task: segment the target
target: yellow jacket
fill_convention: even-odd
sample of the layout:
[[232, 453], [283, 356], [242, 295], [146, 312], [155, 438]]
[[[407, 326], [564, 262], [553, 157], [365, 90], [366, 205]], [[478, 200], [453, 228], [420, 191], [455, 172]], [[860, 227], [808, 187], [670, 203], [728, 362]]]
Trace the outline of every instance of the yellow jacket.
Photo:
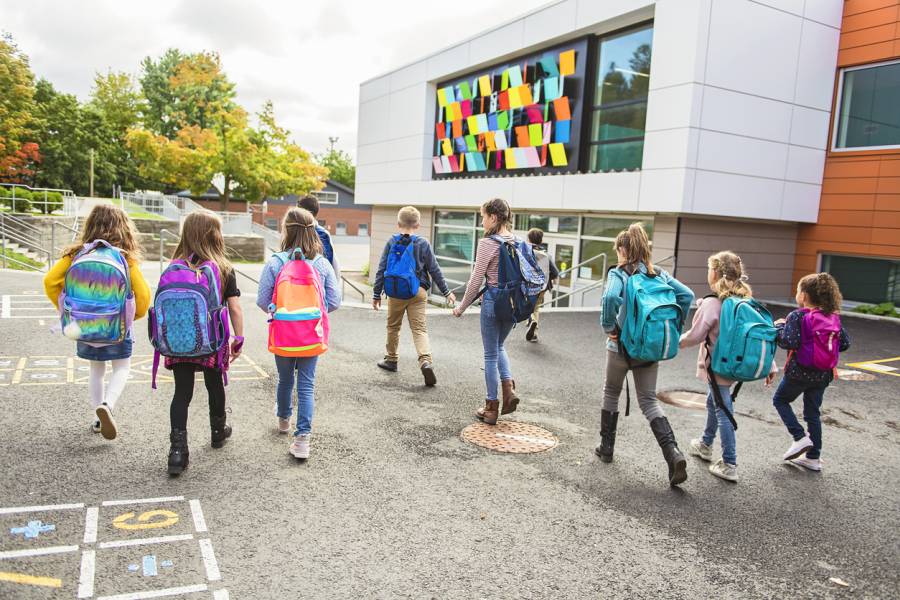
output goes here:
[[[150, 304], [150, 289], [140, 270], [138, 263], [128, 258], [131, 285], [135, 301], [135, 320], [145, 317]], [[58, 309], [58, 297], [63, 288], [65, 275], [72, 262], [72, 257], [62, 257], [45, 276], [44, 281], [45, 294]]]

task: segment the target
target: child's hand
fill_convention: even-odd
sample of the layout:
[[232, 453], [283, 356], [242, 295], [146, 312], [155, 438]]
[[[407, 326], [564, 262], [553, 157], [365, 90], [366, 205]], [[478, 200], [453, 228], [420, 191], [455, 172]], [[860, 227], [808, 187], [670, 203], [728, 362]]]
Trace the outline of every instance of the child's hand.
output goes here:
[[463, 314], [459, 307], [457, 307], [453, 309], [453, 315], [458, 318]]
[[231, 357], [229, 362], [232, 363], [238, 358], [239, 358], [242, 352], [242, 347], [244, 342], [244, 338], [240, 336], [235, 336], [230, 346], [231, 353]]
[[767, 376], [765, 380], [765, 386], [767, 387], [771, 387], [776, 377], [776, 373], [772, 372], [767, 375]]
[[380, 308], [381, 303], [381, 299], [379, 298], [375, 298], [372, 302], [373, 309], [377, 312]]
[[786, 319], [785, 318], [781, 318], [775, 321], [774, 320], [774, 325], [777, 326], [782, 325], [786, 323]]
[[610, 339], [614, 341], [618, 341], [619, 337], [618, 333], [616, 332], [610, 332], [607, 334], [609, 338]]
[[447, 297], [448, 303], [452, 306], [456, 304], [457, 299], [454, 293], [452, 291]]

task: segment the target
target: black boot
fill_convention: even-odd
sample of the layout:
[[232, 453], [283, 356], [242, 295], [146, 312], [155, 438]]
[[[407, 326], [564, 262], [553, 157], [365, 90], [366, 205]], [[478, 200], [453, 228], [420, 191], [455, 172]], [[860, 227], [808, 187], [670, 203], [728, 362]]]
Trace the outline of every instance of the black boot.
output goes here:
[[616, 435], [617, 421], [619, 413], [603, 410], [601, 412], [601, 426], [600, 428], [601, 442], [595, 449], [595, 453], [600, 457], [601, 461], [608, 463], [613, 461], [613, 454]]
[[171, 445], [168, 457], [168, 473], [171, 475], [178, 475], [184, 471], [188, 466], [189, 460], [189, 454], [186, 430], [178, 430], [172, 429], [170, 435], [170, 441]]
[[684, 456], [678, 448], [674, 434], [666, 417], [657, 417], [650, 422], [650, 426], [662, 450], [663, 454], [668, 466], [668, 475], [670, 485], [675, 486], [681, 484], [687, 479], [686, 468], [686, 460]]
[[232, 427], [226, 423], [226, 415], [222, 416], [210, 416], [211, 436], [211, 444], [213, 448], [221, 448], [232, 433]]

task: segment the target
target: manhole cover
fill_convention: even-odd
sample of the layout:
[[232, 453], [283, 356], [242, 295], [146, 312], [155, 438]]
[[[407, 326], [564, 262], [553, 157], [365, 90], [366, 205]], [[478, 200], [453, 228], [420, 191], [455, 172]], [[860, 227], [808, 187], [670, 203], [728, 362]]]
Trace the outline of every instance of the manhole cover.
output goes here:
[[701, 393], [684, 390], [672, 390], [670, 391], [662, 391], [657, 393], [657, 399], [662, 402], [673, 406], [697, 410], [706, 410], [706, 395]]
[[872, 381], [876, 379], [876, 375], [855, 370], [845, 369], [837, 369], [838, 378], [842, 380], [855, 381]]
[[500, 421], [494, 426], [478, 422], [468, 426], [461, 431], [461, 438], [465, 441], [475, 445], [499, 452], [508, 453], [532, 453], [541, 452], [554, 447], [559, 443], [557, 437], [545, 429], [525, 423], [513, 421]]

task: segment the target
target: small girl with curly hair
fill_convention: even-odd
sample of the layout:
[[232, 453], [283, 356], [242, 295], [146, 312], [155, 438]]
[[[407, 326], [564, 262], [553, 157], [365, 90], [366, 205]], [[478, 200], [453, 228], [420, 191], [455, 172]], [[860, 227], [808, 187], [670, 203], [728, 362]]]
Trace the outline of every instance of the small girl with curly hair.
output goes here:
[[[775, 322], [778, 331], [777, 344], [789, 351], [783, 378], [773, 398], [773, 403], [794, 441], [782, 458], [814, 472], [822, 471], [821, 459], [822, 435], [820, 412], [824, 392], [833, 379], [833, 370], [837, 364], [839, 352], [845, 352], [850, 346], [850, 339], [841, 325], [839, 314], [842, 302], [842, 296], [836, 281], [829, 273], [808, 274], [800, 279], [797, 287], [796, 300], [800, 308]], [[803, 394], [803, 416], [807, 426], [807, 431], [801, 426], [789, 404]]]

